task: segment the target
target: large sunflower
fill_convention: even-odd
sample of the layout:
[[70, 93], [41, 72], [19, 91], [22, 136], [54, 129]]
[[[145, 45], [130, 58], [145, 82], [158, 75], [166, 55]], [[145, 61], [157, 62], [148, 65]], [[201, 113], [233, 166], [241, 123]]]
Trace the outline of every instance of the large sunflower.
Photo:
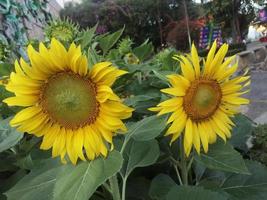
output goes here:
[[193, 145], [199, 154], [202, 144], [204, 151], [208, 152], [208, 144], [216, 142], [217, 136], [221, 137], [224, 141], [231, 136], [231, 129], [234, 124], [231, 119], [238, 111], [238, 107], [242, 104], [248, 104], [250, 101], [240, 96], [249, 90], [244, 91], [244, 87], [248, 86], [250, 82], [249, 77], [245, 75], [232, 78], [232, 75], [236, 72], [238, 65], [236, 62], [232, 67], [233, 56], [224, 61], [228, 48], [227, 43], [222, 46], [215, 55], [216, 42], [214, 42], [211, 49], [208, 54], [207, 59], [203, 61], [203, 67], [200, 66], [200, 62], [196, 48], [193, 44], [191, 54], [186, 57], [182, 56], [177, 56], [174, 58], [180, 61], [182, 75], [174, 74], [167, 76], [172, 87], [160, 91], [172, 95], [174, 97], [159, 104], [154, 108], [149, 109], [152, 111], [159, 111], [158, 115], [172, 113], [168, 119], [167, 124], [171, 124], [165, 135], [172, 135], [171, 143], [179, 137], [184, 130], [183, 142], [186, 155], [190, 154]]
[[61, 156], [62, 161], [65, 162], [65, 155], [67, 154], [72, 163], [76, 164], [78, 158], [85, 160], [84, 152], [90, 161], [100, 155], [106, 156], [110, 145], [112, 149], [112, 138], [116, 131], [121, 130], [126, 132], [126, 128], [121, 119], [125, 119], [130, 117], [133, 110], [121, 103], [120, 99], [110, 88], [117, 78], [127, 72], [118, 69], [109, 62], [103, 62], [95, 64], [90, 71], [88, 68], [87, 59], [82, 53], [79, 45], [78, 47], [73, 43], [67, 51], [61, 43], [53, 38], [49, 49], [46, 48], [42, 42], [39, 46], [39, 52], [35, 51], [33, 47], [29, 45], [27, 50], [30, 62], [30, 66], [21, 57], [20, 62], [15, 61], [15, 72], [11, 73], [9, 82], [5, 89], [15, 93], [15, 96], [3, 100], [10, 106], [19, 106], [24, 107], [10, 122], [12, 126], [16, 126], [19, 131], [23, 132], [27, 132], [43, 138], [40, 148], [46, 150], [52, 148], [52, 157]]

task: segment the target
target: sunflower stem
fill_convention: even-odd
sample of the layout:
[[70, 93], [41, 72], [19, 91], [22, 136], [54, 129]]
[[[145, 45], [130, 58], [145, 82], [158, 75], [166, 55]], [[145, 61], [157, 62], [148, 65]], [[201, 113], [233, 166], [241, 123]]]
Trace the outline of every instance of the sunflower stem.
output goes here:
[[181, 137], [180, 140], [180, 157], [181, 161], [180, 162], [181, 168], [181, 172], [183, 185], [188, 185], [188, 175], [187, 162], [183, 146], [183, 137]]
[[177, 177], [180, 184], [181, 185], [183, 185], [183, 182], [181, 178], [180, 173], [178, 169], [177, 165], [173, 164]]
[[121, 200], [120, 195], [119, 185], [118, 182], [117, 175], [112, 176], [109, 180], [110, 184], [111, 192], [113, 199], [114, 200]]
[[127, 178], [123, 178], [122, 187], [122, 200], [126, 200], [125, 199], [126, 194], [125, 196], [126, 193], [126, 186]]

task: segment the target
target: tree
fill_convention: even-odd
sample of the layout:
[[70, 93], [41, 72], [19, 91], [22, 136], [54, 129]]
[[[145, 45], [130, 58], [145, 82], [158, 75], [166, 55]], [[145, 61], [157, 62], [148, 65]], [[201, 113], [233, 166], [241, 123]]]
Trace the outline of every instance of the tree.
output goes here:
[[[85, 28], [89, 26], [93, 26], [97, 22], [108, 31], [114, 31], [124, 26], [125, 24], [125, 34], [128, 35], [138, 43], [143, 42], [147, 38], [151, 39], [155, 46], [159, 47], [166, 43], [164, 36], [164, 28], [171, 20], [179, 20], [184, 18], [184, 9], [183, 0], [107, 0], [85, 0], [80, 4], [70, 4], [65, 7], [61, 14], [62, 16], [71, 18], [74, 22], [79, 23], [82, 28]], [[188, 10], [188, 15], [193, 17], [197, 16], [198, 10], [191, 6], [193, 5], [191, 0], [187, 2]]]
[[[261, 3], [262, 3], [262, 0], [255, 1], [251, 0], [216, 0], [203, 4], [206, 11], [209, 13], [213, 14], [215, 21], [223, 25], [224, 25], [224, 30], [229, 37], [230, 34], [233, 39], [233, 41], [237, 43], [240, 42], [243, 37], [242, 33], [246, 32], [248, 25], [255, 17], [255, 9], [253, 5], [254, 2]], [[241, 18], [242, 20], [242, 25], [241, 27], [240, 20]]]

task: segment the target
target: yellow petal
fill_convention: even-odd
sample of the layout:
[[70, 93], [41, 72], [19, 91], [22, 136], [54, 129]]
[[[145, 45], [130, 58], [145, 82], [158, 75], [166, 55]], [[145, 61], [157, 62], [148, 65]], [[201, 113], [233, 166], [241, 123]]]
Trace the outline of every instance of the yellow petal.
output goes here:
[[88, 62], [86, 57], [85, 56], [81, 56], [77, 63], [78, 67], [78, 71], [81, 76], [85, 76], [87, 74], [88, 68]]
[[18, 62], [18, 60], [15, 60], [15, 69], [16, 73], [20, 74], [21, 75], [25, 75]]
[[178, 107], [176, 111], [172, 113], [167, 122], [167, 124], [168, 124], [179, 118], [183, 113], [184, 112], [182, 107], [179, 108]]
[[50, 149], [52, 147], [56, 137], [57, 137], [58, 134], [60, 130], [60, 127], [59, 126], [54, 124], [54, 125], [51, 126], [49, 132], [46, 133], [43, 138], [42, 143], [40, 147], [41, 149], [46, 150]]
[[249, 104], [249, 100], [245, 98], [239, 97], [232, 95], [227, 95], [229, 96], [224, 96], [223, 95], [222, 100], [227, 102], [231, 104], [241, 105], [245, 104]]
[[17, 96], [13, 97], [10, 97], [6, 99], [5, 99], [2, 101], [10, 106], [21, 106], [25, 107], [35, 105], [37, 102], [39, 98], [38, 96]]
[[73, 131], [71, 129], [67, 129], [66, 132], [66, 148], [68, 156], [73, 164], [76, 165], [77, 162], [78, 156], [76, 152], [73, 147]]
[[195, 122], [191, 123], [193, 124], [193, 143], [196, 150], [199, 155], [200, 153], [200, 138], [198, 128], [196, 123]]
[[180, 132], [184, 129], [187, 119], [187, 117], [184, 111], [183, 111], [179, 117], [173, 121], [172, 125], [170, 126], [165, 135], [168, 135], [173, 134], [179, 132]]
[[202, 123], [202, 125], [208, 136], [208, 142], [211, 144], [215, 143], [217, 139], [216, 133], [212, 129], [210, 124], [209, 121], [206, 121]]
[[197, 77], [201, 76], [200, 75], [200, 70], [199, 57], [197, 51], [197, 50], [194, 44], [192, 44], [192, 48], [191, 52], [192, 56], [192, 60], [195, 71], [196, 78]]
[[201, 142], [205, 153], [209, 152], [208, 151], [208, 137], [209, 137], [207, 133], [206, 134], [205, 126], [204, 128], [203, 123], [199, 123], [198, 125], [198, 129]]
[[223, 81], [223, 80], [228, 78], [233, 75], [236, 71], [238, 67], [238, 63], [235, 64], [229, 68], [224, 71], [224, 73], [222, 73], [222, 74], [218, 76], [217, 80], [219, 81]]
[[192, 122], [190, 118], [188, 118], [186, 124], [184, 136], [184, 150], [187, 157], [188, 157], [191, 151], [193, 140], [193, 126]]
[[208, 76], [206, 75], [210, 74], [211, 70], [211, 64], [214, 58], [215, 53], [217, 45], [217, 41], [215, 40], [213, 43], [211, 48], [208, 54], [207, 59], [205, 63], [204, 72], [204, 76]]
[[73, 140], [73, 150], [77, 152], [76, 153], [81, 159], [85, 161], [86, 160], [83, 154], [83, 150], [84, 138], [84, 133], [83, 128], [80, 128], [78, 129], [74, 132], [72, 140]]
[[224, 140], [225, 143], [226, 141], [226, 136], [225, 135], [213, 120], [210, 120], [210, 123], [212, 128], [216, 133], [218, 136]]
[[213, 77], [214, 74], [217, 70], [218, 72], [218, 69], [224, 59], [225, 56], [228, 50], [228, 46], [227, 44], [223, 44], [218, 51], [215, 56], [211, 63], [210, 68], [210, 73], [208, 75], [209, 77]]
[[185, 94], [185, 90], [183, 90], [181, 86], [180, 88], [174, 87], [176, 88], [168, 88], [159, 90], [161, 91], [161, 92], [169, 94], [175, 96], [184, 96]]
[[167, 75], [167, 77], [170, 83], [171, 83], [173, 87], [181, 87], [184, 89], [182, 90], [187, 90], [190, 85], [190, 82], [184, 77], [180, 75], [176, 74], [171, 74], [173, 75]]
[[175, 106], [180, 107], [182, 105], [183, 101], [183, 99], [178, 97], [174, 97], [176, 98], [172, 98], [168, 100], [162, 102], [157, 105], [161, 107], [166, 107]]
[[112, 65], [112, 63], [108, 62], [101, 62], [96, 64], [95, 64], [92, 69], [90, 73], [90, 77], [92, 77], [92, 78], [96, 77], [99, 72], [104, 69]]
[[182, 61], [181, 63], [180, 61], [181, 67], [181, 69], [184, 76], [187, 80], [191, 81], [195, 80], [195, 73], [192, 65], [188, 59], [183, 56], [180, 56], [180, 57]]
[[14, 126], [26, 120], [30, 119], [40, 113], [42, 109], [40, 107], [32, 106], [33, 107], [29, 107], [24, 109], [17, 113], [14, 117], [10, 122], [11, 125]]
[[66, 144], [66, 133], [65, 128], [61, 128], [61, 129], [58, 133], [53, 144], [52, 155], [52, 157], [55, 157], [60, 155], [64, 149]]

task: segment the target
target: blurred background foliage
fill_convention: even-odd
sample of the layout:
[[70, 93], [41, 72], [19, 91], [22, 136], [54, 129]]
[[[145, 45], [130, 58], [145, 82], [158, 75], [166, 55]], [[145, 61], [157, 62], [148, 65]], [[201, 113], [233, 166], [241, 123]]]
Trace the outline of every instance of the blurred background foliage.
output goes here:
[[233, 38], [231, 43], [239, 43], [244, 39], [247, 33], [249, 24], [257, 15], [257, 8], [255, 8], [254, 3], [258, 3], [260, 5], [264, 5], [264, 0], [221, 0], [207, 1], [203, 0], [198, 3], [192, 0], [148, 0], [144, 1], [140, 0], [84, 0], [79, 4], [71, 3], [66, 5], [60, 15], [66, 17], [79, 24], [83, 28], [91, 27], [98, 22], [99, 24], [97, 31], [99, 33], [111, 32], [117, 30], [125, 25], [125, 30], [124, 34], [133, 39], [137, 44], [141, 44], [144, 38], [150, 38], [154, 46], [158, 49], [162, 47], [171, 45], [179, 50], [185, 50], [189, 48], [187, 40], [188, 40], [186, 24], [186, 16], [184, 3], [186, 4], [189, 20], [190, 35], [193, 41], [198, 43], [199, 35], [199, 29], [205, 22], [208, 15], [212, 15], [216, 24], [220, 25], [223, 31], [223, 37], [226, 39]]

